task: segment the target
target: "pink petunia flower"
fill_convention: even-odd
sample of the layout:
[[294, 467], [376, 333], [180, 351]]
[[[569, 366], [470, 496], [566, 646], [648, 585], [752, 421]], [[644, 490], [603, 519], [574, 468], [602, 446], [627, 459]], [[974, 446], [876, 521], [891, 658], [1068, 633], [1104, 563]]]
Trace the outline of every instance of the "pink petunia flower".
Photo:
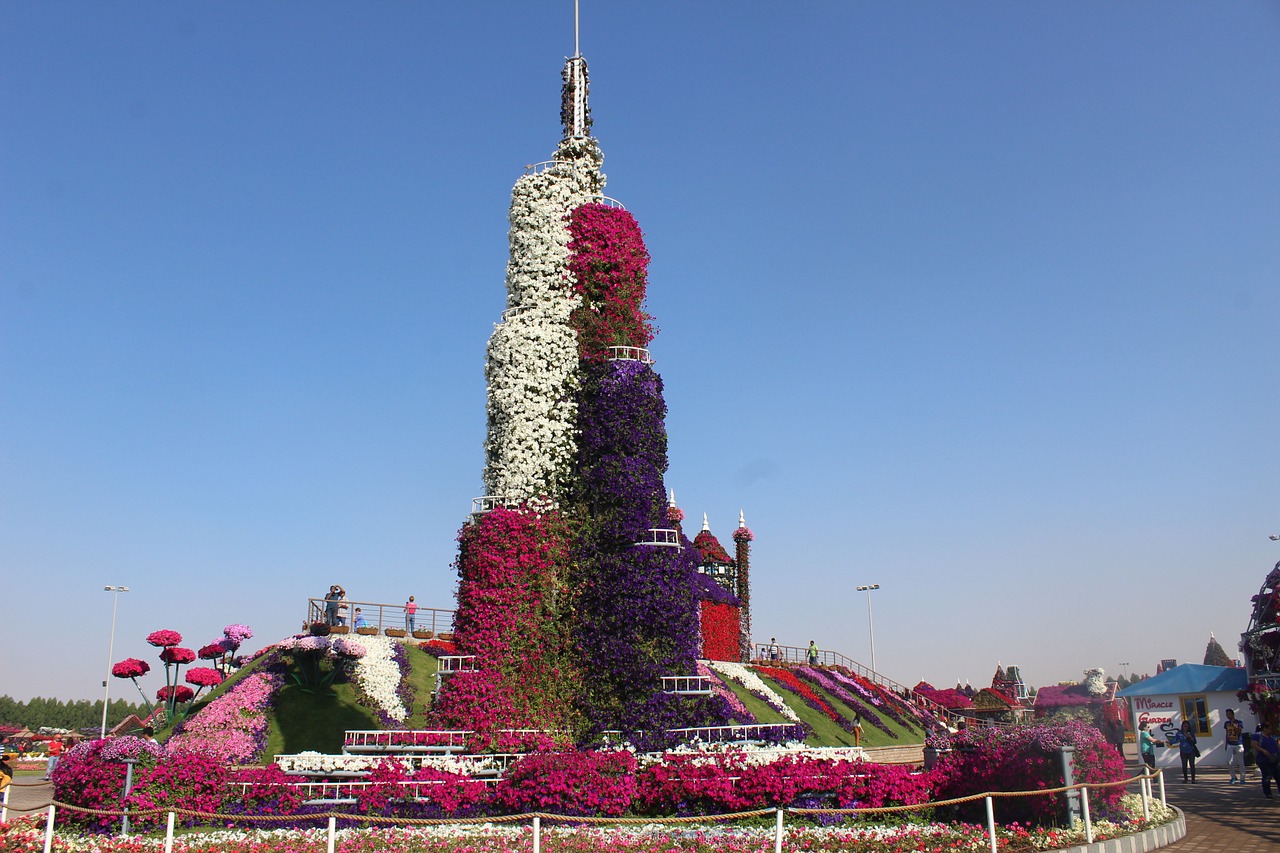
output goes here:
[[160, 659], [167, 664], [183, 664], [193, 662], [196, 658], [196, 653], [191, 649], [180, 647], [165, 647], [160, 655]]
[[184, 685], [177, 685], [172, 687], [168, 686], [160, 688], [157, 692], [157, 699], [163, 701], [167, 701], [172, 697], [178, 703], [182, 703], [191, 701], [195, 694], [191, 688]]
[[112, 668], [112, 675], [118, 678], [135, 678], [140, 677], [148, 673], [150, 669], [149, 664], [144, 661], [133, 658], [129, 658], [115, 664]]
[[182, 640], [181, 634], [175, 631], [165, 629], [156, 631], [152, 633], [146, 638], [148, 643], [154, 646], [161, 647], [169, 647], [178, 645]]
[[201, 687], [211, 687], [221, 684], [225, 677], [216, 669], [205, 667], [197, 667], [189, 669], [186, 675], [186, 681], [191, 684]]

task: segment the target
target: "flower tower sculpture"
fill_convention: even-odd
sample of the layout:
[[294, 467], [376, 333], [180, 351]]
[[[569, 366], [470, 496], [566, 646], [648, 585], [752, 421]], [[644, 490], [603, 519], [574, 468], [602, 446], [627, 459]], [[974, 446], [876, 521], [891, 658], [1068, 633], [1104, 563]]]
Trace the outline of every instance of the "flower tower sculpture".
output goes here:
[[494, 736], [503, 729], [540, 728], [573, 733], [578, 740], [606, 730], [659, 732], [682, 726], [715, 724], [728, 718], [711, 696], [675, 695], [664, 690], [664, 677], [695, 675], [699, 634], [693, 549], [671, 522], [663, 478], [668, 463], [662, 383], [647, 349], [654, 331], [643, 308], [649, 257], [638, 223], [620, 204], [604, 196], [603, 154], [591, 131], [586, 61], [578, 54], [565, 62], [560, 116], [565, 132], [551, 160], [529, 168], [512, 190], [506, 308], [489, 341], [485, 370], [488, 384], [485, 490], [459, 537], [459, 587], [455, 634], [458, 651], [471, 665], [446, 678], [434, 709], [437, 722]]
[[753, 656], [752, 631], [750, 604], [750, 544], [755, 537], [745, 523], [745, 514], [740, 509], [739, 524], [732, 535], [736, 546], [737, 580], [737, 595], [740, 601], [739, 611], [740, 653], [740, 662], [749, 662]]
[[1252, 613], [1247, 630], [1242, 634], [1239, 648], [1244, 658], [1248, 680], [1248, 687], [1239, 694], [1240, 701], [1248, 701], [1251, 710], [1261, 722], [1280, 723], [1280, 561], [1267, 575], [1259, 591], [1252, 599]]

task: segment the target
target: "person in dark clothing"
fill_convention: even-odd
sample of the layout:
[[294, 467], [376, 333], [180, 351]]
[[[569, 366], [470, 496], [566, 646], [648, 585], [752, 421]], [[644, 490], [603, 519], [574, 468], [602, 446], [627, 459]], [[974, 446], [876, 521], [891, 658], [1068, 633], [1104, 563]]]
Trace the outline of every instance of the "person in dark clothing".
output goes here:
[[1196, 758], [1200, 755], [1197, 740], [1190, 720], [1184, 720], [1180, 728], [1170, 740], [1170, 745], [1176, 744], [1179, 749], [1183, 778], [1183, 782], [1196, 783]]
[[1260, 731], [1254, 733], [1252, 737], [1256, 762], [1261, 778], [1264, 797], [1272, 799], [1271, 782], [1276, 779], [1277, 765], [1280, 761], [1280, 745], [1275, 738], [1270, 723], [1263, 723], [1260, 727]]

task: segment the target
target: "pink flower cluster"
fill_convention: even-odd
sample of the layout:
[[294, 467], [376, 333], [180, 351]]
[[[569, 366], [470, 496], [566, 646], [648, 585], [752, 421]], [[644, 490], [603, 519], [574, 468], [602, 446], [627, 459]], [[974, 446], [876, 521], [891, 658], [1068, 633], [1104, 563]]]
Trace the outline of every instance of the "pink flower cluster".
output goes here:
[[128, 658], [113, 665], [112, 670], [112, 676], [119, 678], [123, 678], [134, 679], [145, 675], [150, 671], [150, 667], [148, 663], [139, 659], [133, 658]]
[[572, 649], [551, 606], [563, 588], [569, 560], [567, 531], [559, 514], [495, 508], [460, 532], [458, 566], [460, 577], [455, 635], [458, 652], [476, 656], [477, 671], [450, 674], [433, 709], [433, 723], [443, 728], [471, 729], [484, 739], [493, 739], [501, 729], [545, 728], [570, 729], [575, 706], [571, 692], [578, 680], [572, 676]]
[[182, 640], [182, 635], [175, 631], [165, 629], [156, 631], [147, 636], [146, 641], [150, 644], [157, 647], [166, 647], [177, 646]]
[[211, 702], [196, 715], [182, 724], [181, 731], [168, 741], [170, 753], [199, 753], [224, 764], [250, 763], [265, 746], [268, 723], [267, 714], [273, 694], [282, 685], [282, 676], [253, 672], [244, 676], [228, 690]]
[[639, 226], [632, 215], [626, 211], [593, 203], [577, 207], [569, 217], [570, 244], [569, 270], [573, 276], [575, 289], [582, 297], [584, 303], [571, 314], [570, 323], [578, 333], [580, 359], [598, 361], [608, 357], [610, 346], [647, 347], [654, 334], [650, 316], [643, 311], [649, 258]]
[[615, 816], [627, 811], [636, 792], [636, 759], [628, 752], [587, 752], [569, 751], [556, 753], [535, 753], [522, 758], [508, 770], [493, 795], [494, 802], [502, 809], [513, 812], [544, 811], [570, 815], [598, 815]]

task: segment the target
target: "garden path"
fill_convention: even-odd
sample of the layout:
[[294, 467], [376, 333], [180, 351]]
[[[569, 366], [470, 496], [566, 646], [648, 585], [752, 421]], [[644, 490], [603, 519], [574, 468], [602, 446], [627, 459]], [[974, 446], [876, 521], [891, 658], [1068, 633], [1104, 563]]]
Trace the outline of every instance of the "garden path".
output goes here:
[[20, 776], [11, 783], [8, 806], [9, 813], [13, 815], [24, 815], [40, 813], [44, 812], [52, 797], [53, 791], [53, 785], [39, 777], [24, 777]]
[[[1165, 771], [1167, 803], [1185, 811], [1187, 834], [1183, 839], [1165, 849], [1172, 853], [1273, 853], [1280, 848], [1280, 799], [1264, 799], [1255, 769], [1250, 783], [1242, 785], [1228, 785], [1229, 775], [1225, 769], [1207, 768], [1199, 770], [1196, 784], [1183, 784], [1177, 768]], [[1138, 773], [1139, 769], [1133, 748], [1131, 744], [1127, 748], [1127, 762], [1130, 775]]]

